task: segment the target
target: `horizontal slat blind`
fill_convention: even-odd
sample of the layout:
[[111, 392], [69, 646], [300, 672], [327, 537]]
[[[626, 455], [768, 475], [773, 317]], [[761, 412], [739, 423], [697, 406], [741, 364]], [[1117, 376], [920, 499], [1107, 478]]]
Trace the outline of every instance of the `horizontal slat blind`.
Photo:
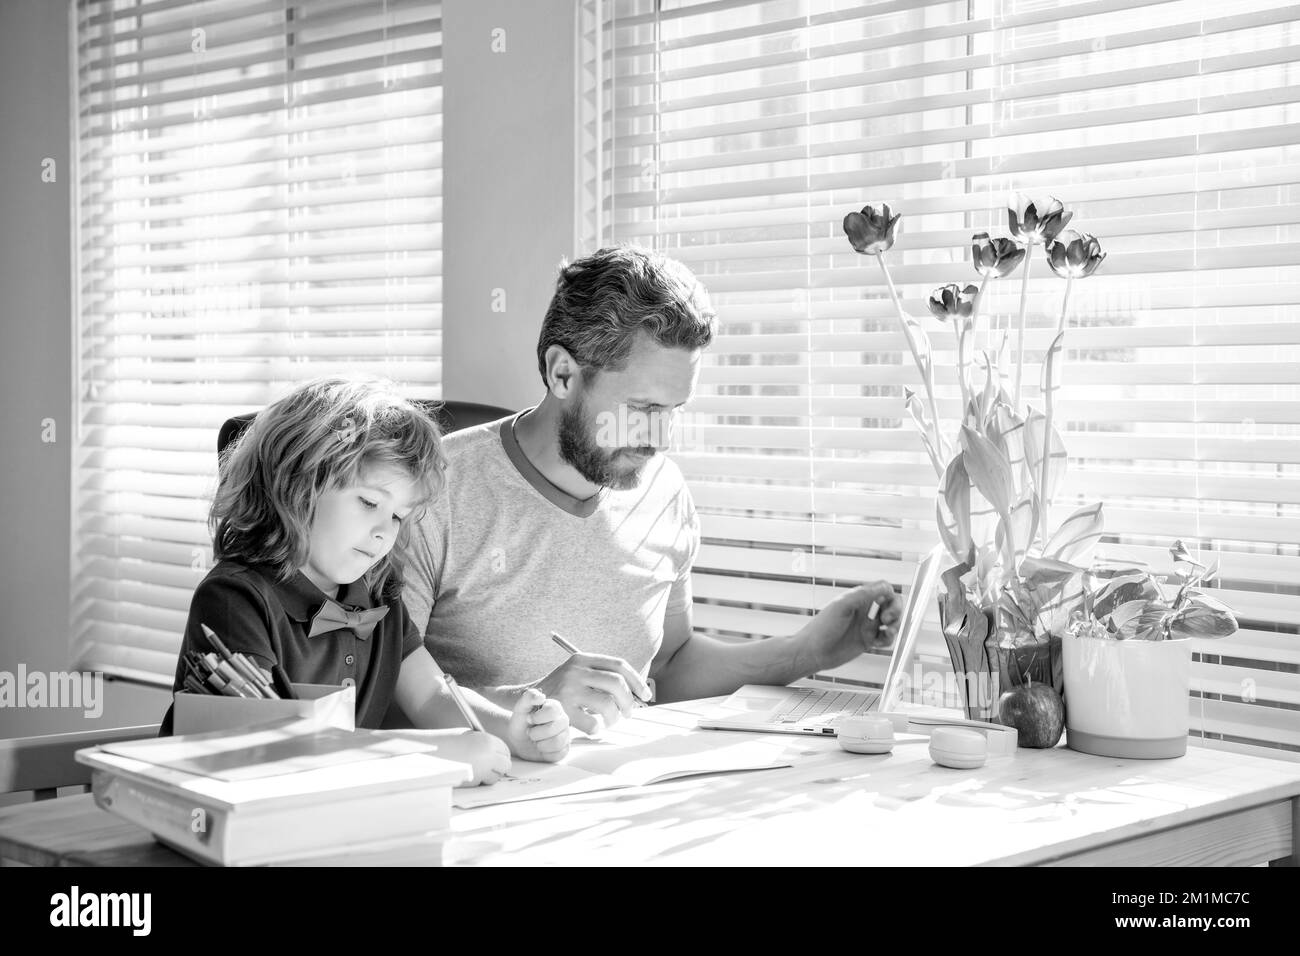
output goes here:
[[[1172, 571], [1167, 549], [1176, 537], [1221, 569], [1216, 592], [1238, 611], [1242, 630], [1229, 641], [1197, 643], [1192, 731], [1210, 743], [1300, 757], [1300, 165], [1300, 7], [1289, 0], [1077, 0], [676, 2], [610, 0], [588, 5], [583, 130], [593, 152], [582, 169], [596, 199], [586, 216], [591, 242], [637, 241], [685, 261], [704, 281], [720, 314], [721, 333], [706, 358], [698, 399], [680, 427], [678, 459], [691, 480], [707, 537], [695, 574], [699, 626], [730, 638], [790, 633], [835, 594], [863, 578], [908, 583], [916, 559], [934, 543], [934, 475], [902, 410], [903, 387], [921, 388], [876, 263], [851, 251], [839, 224], [847, 211], [885, 201], [905, 219], [889, 260], [906, 308], [926, 326], [937, 353], [940, 414], [955, 420], [954, 337], [927, 314], [925, 299], [938, 284], [975, 281], [967, 250], [973, 232], [1006, 233], [1006, 201], [1017, 192], [1058, 195], [1110, 254], [1100, 273], [1073, 287], [1060, 418], [1072, 461], [1055, 513], [1101, 498], [1107, 507], [1106, 557]], [[1064, 285], [1038, 256], [1031, 267], [1026, 380], [1034, 384], [1059, 312]], [[989, 287], [984, 310], [1005, 327], [1019, 307], [1020, 277]], [[926, 669], [949, 666], [933, 606], [921, 649]], [[840, 669], [837, 678], [878, 683], [884, 667], [877, 656]]]
[[76, 12], [77, 90], [78, 290], [76, 499], [74, 503], [74, 653], [80, 666], [169, 686], [192, 591], [212, 562], [205, 517], [215, 483], [217, 430], [227, 417], [262, 407], [300, 380], [323, 374], [366, 373], [393, 379], [413, 398], [437, 398], [441, 379], [441, 20], [436, 0], [134, 2], [81, 0]]

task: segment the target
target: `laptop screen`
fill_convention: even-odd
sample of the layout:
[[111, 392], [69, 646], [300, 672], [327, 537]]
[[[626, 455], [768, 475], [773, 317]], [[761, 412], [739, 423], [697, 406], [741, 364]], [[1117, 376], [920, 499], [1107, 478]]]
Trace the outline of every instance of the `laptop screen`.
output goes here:
[[938, 580], [940, 565], [946, 550], [942, 545], [937, 545], [919, 563], [914, 574], [912, 584], [904, 598], [904, 604], [895, 645], [883, 684], [879, 710], [883, 712], [892, 711], [898, 702], [902, 689], [902, 680], [909, 665]]

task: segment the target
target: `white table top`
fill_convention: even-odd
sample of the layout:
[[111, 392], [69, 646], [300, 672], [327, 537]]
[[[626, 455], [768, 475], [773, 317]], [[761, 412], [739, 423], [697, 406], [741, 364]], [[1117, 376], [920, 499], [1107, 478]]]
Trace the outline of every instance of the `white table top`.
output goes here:
[[[796, 765], [790, 768], [692, 778], [632, 789], [601, 792], [461, 811], [453, 815], [454, 839], [446, 846], [444, 863], [492, 865], [967, 865], [1036, 863], [1300, 795], [1300, 764], [1191, 746], [1184, 758], [1151, 761], [1094, 757], [1060, 747], [1050, 750], [1019, 749], [1013, 757], [993, 759], [977, 770], [951, 770], [930, 762], [927, 737], [901, 734], [892, 753], [879, 756], [846, 754], [832, 738], [784, 736]], [[672, 732], [716, 733], [728, 742], [757, 735], [687, 730], [714, 700], [657, 708], [681, 728]]]

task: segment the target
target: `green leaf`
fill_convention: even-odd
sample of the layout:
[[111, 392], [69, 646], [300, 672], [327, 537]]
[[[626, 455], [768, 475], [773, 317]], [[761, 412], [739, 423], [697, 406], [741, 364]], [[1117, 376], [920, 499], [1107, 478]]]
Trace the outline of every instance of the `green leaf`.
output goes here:
[[993, 506], [998, 513], [1004, 517], [1009, 514], [1013, 493], [1012, 480], [1008, 463], [998, 450], [987, 438], [968, 426], [963, 426], [960, 439], [965, 459], [965, 467], [974, 485]]
[[1072, 615], [1083, 606], [1085, 571], [1081, 568], [1075, 568], [1075, 573], [1050, 580], [1038, 586], [1030, 586], [1026, 581], [1026, 588], [1037, 620], [1036, 633], [1061, 636], [1067, 631]]
[[1064, 332], [1061, 332], [1053, 339], [1043, 363], [1040, 380], [1040, 385], [1049, 417], [1054, 406], [1056, 394], [1062, 386], [1061, 366]]
[[1175, 562], [1183, 562], [1195, 565], [1200, 565], [1200, 563], [1194, 560], [1185, 546], [1181, 539], [1175, 541], [1174, 545], [1170, 547], [1170, 554]]
[[946, 513], [942, 495], [936, 495], [935, 505], [936, 509], [936, 523], [942, 543], [954, 559], [960, 558], [962, 551], [955, 524], [950, 520], [950, 516]]
[[1058, 587], [1064, 584], [1071, 576], [1084, 574], [1083, 569], [1072, 564], [1049, 557], [1031, 555], [1025, 558], [1020, 564], [1020, 578], [1030, 587], [1036, 589]]
[[905, 334], [909, 336], [915, 348], [916, 356], [922, 376], [927, 382], [930, 388], [933, 389], [933, 365], [931, 344], [928, 335], [920, 324], [911, 315], [903, 314], [901, 317], [903, 321]]
[[[992, 505], [1004, 524], [1010, 526], [1010, 511], [1014, 488], [1009, 466], [997, 449], [987, 438], [968, 426], [963, 426], [960, 435], [960, 441], [964, 452], [965, 466], [975, 487]], [[1013, 573], [1016, 561], [1010, 541], [1003, 541], [1004, 565], [1009, 573]]]
[[1025, 598], [1037, 619], [1037, 629], [1040, 633], [1061, 635], [1065, 633], [1072, 613], [1082, 605], [1084, 596], [1084, 581], [1086, 573], [1083, 568], [1049, 558], [1038, 556], [1028, 556], [1021, 563], [1021, 584], [1025, 593]]
[[918, 431], [924, 447], [938, 477], [942, 477], [944, 470], [937, 451], [930, 437], [931, 424], [925, 413], [923, 405], [918, 395], [910, 389], [905, 388], [905, 407]]
[[[932, 423], [931, 443], [936, 453], [933, 457], [937, 475], [942, 476], [943, 470], [941, 461], [947, 457], [946, 442], [942, 434], [937, 410], [934, 406], [934, 374], [931, 345], [928, 335], [915, 319], [899, 309], [899, 318], [925, 387], [925, 391], [932, 408], [932, 416], [936, 419]], [[880, 260], [883, 266], [883, 255]]]
[[[1004, 331], [995, 350], [995, 359], [1001, 388], [1004, 392], [1010, 385], [1010, 329]], [[1007, 402], [1014, 407], [1014, 402]]]
[[979, 398], [979, 420], [982, 426], [988, 426], [1000, 387], [999, 379], [994, 374], [995, 370], [993, 366], [985, 364], [986, 381]]
[[967, 605], [966, 588], [962, 578], [972, 570], [969, 554], [957, 564], [942, 572], [941, 577], [944, 587], [944, 595], [940, 605], [941, 627], [947, 632], [950, 626], [960, 627], [960, 623], [966, 612]]
[[1108, 616], [1109, 622], [1113, 624], [1122, 639], [1130, 639], [1135, 638], [1142, 616], [1154, 608], [1164, 614], [1169, 610], [1162, 603], [1143, 599], [1128, 600], [1115, 607]]
[[1238, 630], [1238, 624], [1232, 611], [1220, 601], [1207, 595], [1199, 594], [1188, 599], [1184, 606], [1170, 616], [1169, 629], [1174, 636], [1218, 639], [1230, 636]]
[[[1031, 407], [1025, 422], [1024, 448], [1031, 479], [1041, 501], [1049, 501], [1053, 498], [1066, 469], [1067, 455], [1063, 440], [1053, 427], [1049, 429], [1045, 416]], [[1043, 466], [1043, 453], [1046, 446], [1046, 437], [1050, 432], [1051, 448], [1046, 487], [1042, 486]]]
[[990, 440], [997, 446], [1010, 467], [1014, 481], [1016, 495], [1023, 498], [1025, 490], [1029, 487], [1027, 465], [1025, 454], [1025, 438], [1024, 421], [1010, 406], [1010, 401], [1003, 402], [1000, 398], [994, 409], [992, 426], [989, 431]]
[[995, 600], [1001, 585], [1002, 575], [999, 574], [999, 560], [1005, 549], [993, 547], [984, 547], [977, 550], [975, 560], [975, 568], [981, 600], [986, 604], [992, 604]]
[[1159, 585], [1149, 573], [1138, 569], [1132, 569], [1104, 575], [1094, 575], [1105, 581], [1094, 593], [1093, 616], [1099, 620], [1106, 620], [1119, 606], [1132, 602], [1157, 602], [1163, 604], [1163, 592]]
[[1038, 524], [1038, 507], [1037, 496], [1032, 496], [1022, 500], [1010, 512], [1010, 527], [999, 520], [997, 535], [997, 545], [1000, 551], [1009, 532], [1012, 549], [1018, 567], [1029, 545], [1032, 541]]
[[949, 464], [944, 475], [939, 497], [936, 503], [940, 532], [954, 559], [960, 560], [969, 553], [972, 545], [971, 530], [971, 508], [970, 479], [964, 463], [964, 453], [958, 453]]
[[[1174, 573], [1182, 583], [1184, 588], [1197, 585], [1206, 575], [1208, 569], [1201, 563], [1192, 558], [1181, 540], [1176, 540], [1174, 544], [1169, 550], [1175, 564]], [[1178, 607], [1178, 602], [1174, 605]]]
[[1078, 564], [1088, 564], [1091, 552], [1103, 534], [1104, 521], [1101, 502], [1079, 509], [1063, 522], [1049, 540], [1043, 552], [1046, 556]]
[[[1166, 608], [1158, 604], [1147, 604], [1130, 624], [1133, 638], [1138, 640], [1157, 641], [1166, 639], [1169, 622], [1172, 616]], [[1121, 632], [1125, 631], [1126, 627], [1121, 627]]]
[[1083, 574], [1071, 579], [1038, 609], [1039, 631], [1046, 634], [1057, 635], [1064, 635], [1067, 631], [1074, 613], [1082, 606], [1083, 596]]

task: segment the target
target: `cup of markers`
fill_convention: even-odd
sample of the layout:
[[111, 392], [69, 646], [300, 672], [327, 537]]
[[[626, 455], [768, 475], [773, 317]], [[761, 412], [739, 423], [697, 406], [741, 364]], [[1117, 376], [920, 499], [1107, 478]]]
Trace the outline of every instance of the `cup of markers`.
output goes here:
[[[261, 699], [282, 699], [295, 696], [286, 681], [276, 680], [274, 684], [256, 665], [243, 654], [231, 651], [207, 625], [200, 626], [215, 652], [200, 653], [188, 651], [184, 659], [186, 670], [182, 683], [185, 690], [195, 693]], [[289, 689], [288, 693], [282, 695], [276, 688], [276, 684]]]

